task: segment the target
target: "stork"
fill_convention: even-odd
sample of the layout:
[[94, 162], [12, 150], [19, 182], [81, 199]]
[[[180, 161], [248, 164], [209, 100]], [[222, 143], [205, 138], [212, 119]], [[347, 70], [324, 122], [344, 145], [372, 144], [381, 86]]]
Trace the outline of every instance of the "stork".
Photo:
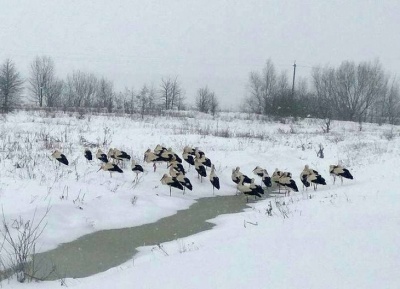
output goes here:
[[266, 169], [263, 170], [262, 182], [262, 184], [263, 182], [266, 187], [271, 187], [272, 185], [271, 178], [268, 173]]
[[202, 151], [197, 147], [194, 149], [194, 154], [197, 158], [201, 158], [201, 157], [205, 156], [205, 153]]
[[177, 161], [175, 156], [172, 156], [172, 158], [168, 163], [168, 167], [172, 167], [179, 172], [182, 172], [180, 173], [186, 174], [186, 173], [182, 164]]
[[143, 171], [144, 171], [142, 166], [137, 164], [135, 160], [133, 159], [132, 158], [131, 167], [132, 170], [136, 175], [135, 181], [139, 180], [138, 179], [138, 175], [139, 173], [143, 173]]
[[211, 163], [212, 164], [210, 159], [205, 156], [205, 154], [203, 154], [200, 156], [196, 155], [195, 159], [202, 164], [207, 167], [211, 167]]
[[255, 190], [251, 188], [250, 187], [243, 184], [244, 178], [244, 177], [242, 174], [239, 178], [239, 182], [237, 185], [237, 189], [242, 193], [245, 195], [246, 195], [247, 201], [248, 203], [248, 196], [250, 195], [254, 195], [255, 199], [256, 197], [260, 197], [261, 199], [261, 195]]
[[332, 175], [334, 179], [334, 183], [335, 183], [336, 177], [340, 177], [342, 185], [343, 183], [343, 178], [352, 179], [353, 179], [353, 177], [349, 170], [340, 165], [330, 165], [329, 170], [330, 174]]
[[96, 158], [100, 160], [100, 161], [104, 163], [108, 163], [108, 159], [106, 154], [100, 149], [98, 149], [96, 154]]
[[234, 182], [238, 184], [240, 180], [240, 177], [243, 176], [244, 178], [243, 183], [251, 183], [251, 179], [247, 176], [240, 172], [240, 167], [235, 167], [237, 168], [233, 170], [232, 175], [232, 179]]
[[148, 148], [144, 154], [144, 161], [148, 163], [153, 163], [154, 172], [156, 172], [156, 167], [157, 169], [156, 162], [161, 161], [160, 157], [153, 152], [152, 152], [150, 148], [149, 149]]
[[154, 153], [158, 155], [160, 155], [162, 152], [167, 150], [167, 148], [159, 144], [157, 144], [154, 150]]
[[197, 158], [195, 161], [195, 168], [198, 173], [198, 179], [200, 175], [201, 177], [201, 183], [203, 177], [207, 177], [207, 175], [206, 170], [204, 165], [197, 161]]
[[162, 153], [158, 155], [165, 161], [171, 161], [173, 159], [179, 163], [182, 163], [182, 159], [174, 152], [173, 152], [172, 148], [168, 148], [167, 150], [162, 151]]
[[264, 171], [265, 170], [260, 167], [258, 166], [257, 165], [253, 171], [254, 174], [260, 177], [263, 177]]
[[185, 188], [188, 188], [190, 191], [193, 188], [191, 183], [189, 179], [181, 172], [177, 171], [172, 167], [171, 166], [169, 172], [171, 176], [171, 177], [176, 178], [183, 187], [184, 191], [183, 193], [185, 193]]
[[306, 179], [306, 182], [310, 184], [311, 183], [313, 184], [314, 188], [315, 191], [316, 189], [318, 184], [322, 185], [326, 185], [326, 181], [325, 180], [321, 175], [317, 175], [313, 173], [309, 175], [308, 175]]
[[234, 183], [238, 184], [240, 180], [240, 176], [236, 173], [236, 169], [232, 169], [232, 171], [231, 178]]
[[181, 184], [177, 179], [172, 177], [167, 174], [164, 174], [160, 181], [164, 185], [168, 185], [170, 189], [170, 197], [171, 195], [171, 189], [172, 187], [176, 188], [180, 190], [183, 190], [183, 186]]
[[318, 172], [318, 171], [312, 169], [307, 165], [306, 164], [303, 170], [300, 175], [300, 179], [303, 184], [303, 191], [305, 186], [307, 189], [311, 184], [312, 182], [314, 186], [314, 190], [316, 190], [318, 184], [326, 185], [326, 183], [324, 179]]
[[285, 187], [287, 191], [285, 193], [285, 197], [288, 193], [288, 196], [291, 189], [292, 190], [296, 192], [298, 192], [298, 188], [295, 182], [291, 177], [284, 173], [277, 181], [277, 183], [281, 186]]
[[51, 156], [57, 160], [59, 162], [65, 165], [68, 165], [69, 163], [65, 155], [60, 152], [61, 151], [55, 150], [52, 154]]
[[261, 195], [262, 194], [264, 194], [264, 192], [261, 186], [260, 185], [256, 185], [255, 183], [255, 179], [253, 178], [252, 177], [251, 182], [249, 187], [255, 192], [256, 192]]
[[111, 172], [110, 173], [110, 177], [112, 177], [112, 172], [114, 172], [123, 173], [122, 169], [117, 166], [119, 165], [108, 162], [109, 163], [103, 163], [99, 169], [98, 171], [102, 170]]
[[110, 148], [109, 153], [108, 152], [109, 156], [110, 157], [118, 161], [129, 160], [131, 159], [131, 156], [124, 151], [119, 150], [115, 148], [113, 149]]
[[185, 146], [183, 150], [183, 153], [187, 153], [191, 155], [195, 155], [195, 149], [191, 147], [187, 146]]
[[209, 174], [210, 181], [212, 185], [213, 189], [213, 196], [214, 194], [214, 188], [218, 189], [218, 190], [220, 189], [220, 185], [219, 178], [215, 173], [215, 168], [214, 164], [212, 164], [211, 169], [210, 176]]
[[87, 161], [91, 161], [92, 159], [92, 153], [87, 147], [84, 152], [84, 155], [87, 160]]
[[289, 173], [285, 173], [281, 171], [277, 170], [279, 169], [277, 167], [272, 175], [271, 180], [274, 184], [277, 184], [279, 193], [280, 191], [280, 186], [281, 186], [279, 182], [279, 179], [283, 176], [292, 175]]
[[194, 159], [193, 155], [192, 155], [187, 152], [183, 152], [182, 156], [185, 161], [189, 164], [189, 168], [190, 170], [190, 165], [194, 166]]
[[271, 182], [271, 178], [270, 178], [268, 173], [267, 170], [262, 168], [258, 166], [257, 165], [253, 171], [254, 174], [262, 178], [261, 182], [261, 186], [263, 182], [267, 188], [272, 186]]

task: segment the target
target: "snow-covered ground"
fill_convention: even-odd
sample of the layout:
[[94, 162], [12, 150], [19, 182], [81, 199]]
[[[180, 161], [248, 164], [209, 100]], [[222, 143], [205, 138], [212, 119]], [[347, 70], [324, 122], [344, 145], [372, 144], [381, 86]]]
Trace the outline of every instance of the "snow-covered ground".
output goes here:
[[[252, 208], [240, 214], [220, 216], [213, 220], [217, 225], [214, 229], [161, 245], [168, 255], [153, 246], [143, 247], [135, 258], [117, 268], [86, 278], [65, 280], [66, 286], [76, 288], [219, 288], [400, 288], [398, 239], [400, 241], [400, 210], [399, 181], [400, 141], [399, 128], [385, 125], [364, 124], [361, 132], [357, 123], [333, 122], [331, 133], [323, 135], [320, 121], [312, 119], [276, 122], [260, 120], [246, 114], [224, 113], [214, 120], [210, 116], [190, 112], [181, 117], [137, 118], [87, 115], [82, 118], [61, 113], [20, 112], [4, 116], [0, 124], [0, 200], [5, 218], [9, 223], [20, 216], [27, 220], [35, 213], [39, 217], [50, 207], [46, 220], [47, 226], [38, 243], [36, 251], [45, 251], [89, 233], [105, 229], [128, 227], [155, 221], [190, 206], [198, 197], [212, 196], [212, 186], [207, 179], [201, 184], [192, 168], [188, 175], [193, 184], [193, 191], [184, 195], [174, 190], [170, 198], [168, 187], [161, 185], [160, 178], [168, 170], [162, 164], [154, 174], [151, 164], [143, 164], [145, 172], [138, 183], [133, 183], [134, 175], [127, 163], [124, 174], [109, 176], [108, 172], [100, 171], [98, 162], [87, 163], [83, 156], [83, 149], [91, 144], [108, 151], [108, 147], [116, 147], [129, 153], [141, 164], [146, 148], [153, 148], [159, 143], [172, 148], [180, 155], [185, 145], [199, 146], [215, 164], [221, 183], [220, 195], [234, 195], [236, 190], [231, 178], [232, 167], [240, 166], [242, 172], [250, 175], [255, 166], [265, 167], [271, 175], [275, 168], [292, 172], [300, 189], [301, 185], [298, 177], [305, 164], [317, 170], [326, 178], [328, 185], [315, 191], [310, 190], [250, 204]], [[334, 183], [328, 173], [328, 166], [339, 162], [351, 170], [355, 180]], [[9, 288], [54, 288], [61, 285], [60, 281], [20, 284], [14, 279], [2, 282], [2, 286]], [[60, 149], [71, 162], [68, 167], [56, 163], [50, 156], [55, 147]], [[325, 159], [317, 158], [318, 145], [323, 144]], [[273, 208], [271, 217], [266, 213], [270, 200]]]

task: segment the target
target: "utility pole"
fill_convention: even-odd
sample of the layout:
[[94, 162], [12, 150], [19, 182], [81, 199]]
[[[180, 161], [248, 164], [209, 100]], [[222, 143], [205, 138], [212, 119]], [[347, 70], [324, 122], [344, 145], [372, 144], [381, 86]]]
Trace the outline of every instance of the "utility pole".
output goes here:
[[294, 60], [294, 63], [293, 68], [294, 66], [293, 76], [292, 91], [292, 98], [294, 98], [294, 94], [295, 80], [296, 67], [296, 63]]
[[40, 89], [40, 93], [39, 106], [42, 107], [43, 101], [43, 84], [41, 84]]

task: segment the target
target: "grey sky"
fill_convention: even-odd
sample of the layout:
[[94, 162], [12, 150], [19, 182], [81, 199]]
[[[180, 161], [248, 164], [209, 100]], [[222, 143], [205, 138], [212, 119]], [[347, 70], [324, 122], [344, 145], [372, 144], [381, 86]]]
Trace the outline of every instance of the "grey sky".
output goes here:
[[126, 86], [138, 89], [145, 83], [159, 85], [161, 77], [177, 75], [186, 91], [188, 100], [192, 102], [197, 89], [206, 85], [217, 94], [224, 108], [237, 108], [244, 94], [249, 72], [253, 70], [261, 70], [266, 60], [270, 57], [278, 70], [287, 70], [292, 75], [292, 66], [294, 59], [299, 66], [297, 71], [299, 76], [309, 76], [311, 66], [330, 64], [335, 66], [344, 60], [358, 61], [379, 59], [387, 71], [397, 74], [400, 63], [400, 16], [400, 0], [306, 1], [253, 1], [249, 0], [233, 1], [204, 0], [200, 1], [144, 1], [128, 0], [124, 1], [52, 0], [0, 0], [0, 62], [9, 57], [13, 59], [24, 77], [28, 77], [28, 66], [36, 55], [46, 55], [54, 58], [58, 75], [64, 77], [75, 69], [106, 76], [114, 81], [117, 89], [121, 90]]

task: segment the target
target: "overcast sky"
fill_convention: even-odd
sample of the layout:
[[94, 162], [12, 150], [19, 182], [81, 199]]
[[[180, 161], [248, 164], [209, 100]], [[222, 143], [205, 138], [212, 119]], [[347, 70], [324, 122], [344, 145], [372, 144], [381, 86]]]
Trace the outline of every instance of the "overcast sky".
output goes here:
[[398, 74], [400, 65], [400, 0], [355, 0], [333, 1], [324, 0], [306, 1], [265, 0], [261, 1], [176, 0], [172, 1], [164, 0], [153, 1], [119, 0], [41, 0], [0, 0], [0, 62], [11, 57], [24, 77], [28, 77], [28, 66], [36, 55], [51, 56], [55, 60], [57, 74], [62, 78], [74, 70], [88, 71], [113, 80], [118, 91], [128, 87], [138, 89], [145, 83], [158, 86], [162, 77], [177, 76], [186, 91], [188, 102], [193, 101], [197, 89], [206, 85], [217, 94], [224, 108], [237, 108], [244, 95], [248, 77], [250, 71], [260, 71], [269, 57], [279, 70], [287, 70], [291, 78], [294, 59], [298, 65], [297, 76], [310, 76], [310, 67], [327, 64], [336, 66], [344, 60], [361, 61], [379, 59], [386, 70], [394, 75]]

